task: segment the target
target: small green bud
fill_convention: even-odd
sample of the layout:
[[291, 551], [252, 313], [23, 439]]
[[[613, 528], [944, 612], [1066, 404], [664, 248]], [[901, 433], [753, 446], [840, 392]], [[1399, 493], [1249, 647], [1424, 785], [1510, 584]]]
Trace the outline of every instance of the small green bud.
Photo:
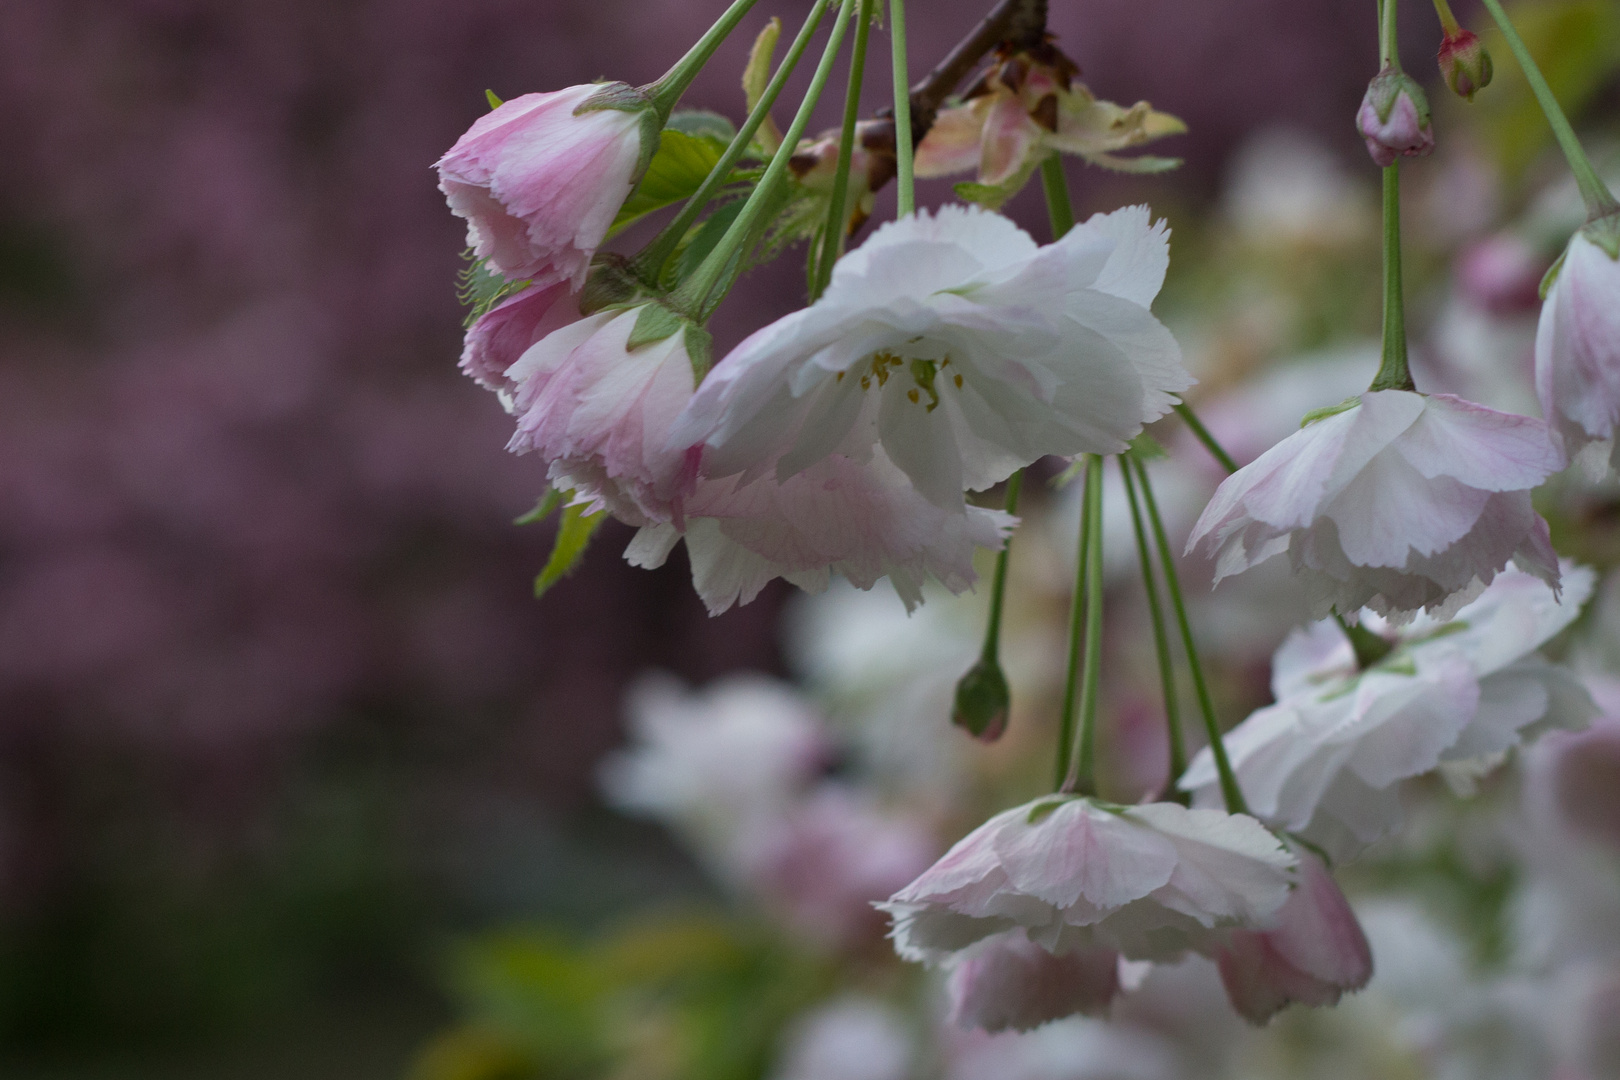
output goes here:
[[1010, 707], [1010, 690], [1005, 676], [997, 662], [990, 658], [981, 658], [957, 683], [952, 722], [965, 729], [975, 738], [985, 742], [992, 742], [1000, 738], [1006, 729]]
[[1477, 35], [1467, 30], [1460, 29], [1454, 34], [1446, 34], [1437, 55], [1438, 66], [1447, 85], [1459, 96], [1472, 101], [1475, 93], [1489, 84], [1493, 76], [1493, 61]]

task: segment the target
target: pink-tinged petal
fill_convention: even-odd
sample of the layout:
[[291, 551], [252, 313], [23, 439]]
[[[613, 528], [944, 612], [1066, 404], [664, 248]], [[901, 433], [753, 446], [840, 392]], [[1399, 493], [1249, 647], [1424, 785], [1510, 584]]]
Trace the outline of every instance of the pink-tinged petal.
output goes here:
[[1031, 155], [1039, 151], [1043, 130], [1034, 123], [1020, 100], [1012, 94], [997, 94], [994, 98], [985, 120], [982, 136], [979, 182], [993, 186], [1004, 182], [1024, 168]]
[[1451, 547], [1474, 527], [1490, 498], [1490, 492], [1462, 484], [1447, 477], [1427, 479], [1409, 464], [1404, 454], [1386, 451], [1371, 459], [1339, 493], [1319, 509], [1320, 516], [1334, 521], [1338, 543], [1345, 557], [1355, 566], [1403, 568], [1413, 552], [1427, 557]]
[[1370, 947], [1355, 915], [1330, 873], [1315, 855], [1297, 850], [1300, 862], [1299, 884], [1277, 913], [1268, 930], [1235, 930], [1217, 956], [1222, 982], [1235, 1009], [1252, 1023], [1263, 1024], [1290, 1002], [1313, 1006], [1335, 1005], [1344, 992], [1362, 989], [1371, 978], [1373, 963]]
[[1479, 686], [1471, 667], [1460, 657], [1425, 658], [1416, 676], [1372, 671], [1365, 674], [1355, 691], [1356, 710], [1349, 731], [1357, 735], [1355, 751], [1345, 765], [1374, 790], [1387, 788], [1399, 781], [1435, 769], [1443, 752], [1455, 742], [1474, 715], [1479, 699]]
[[1154, 897], [1210, 925], [1229, 922], [1255, 922], [1275, 912], [1288, 897], [1296, 860], [1270, 831], [1252, 817], [1210, 809], [1188, 809], [1174, 803], [1154, 803], [1132, 808], [1127, 814], [1171, 838], [1178, 858], [1170, 881]]
[[1491, 491], [1508, 491], [1537, 486], [1551, 474], [1562, 469], [1566, 462], [1547, 434], [1547, 424], [1540, 419], [1499, 412], [1448, 394], [1428, 395], [1424, 412], [1394, 447], [1425, 478], [1450, 477], [1473, 488]]
[[1293, 630], [1273, 655], [1271, 685], [1274, 697], [1280, 700], [1293, 694], [1314, 688], [1321, 689], [1329, 679], [1354, 674], [1356, 665], [1354, 649], [1343, 631], [1333, 620], [1324, 620]]
[[921, 143], [917, 146], [914, 158], [914, 172], [917, 177], [932, 178], [967, 172], [977, 167], [981, 159], [981, 141], [990, 104], [987, 98], [978, 98], [963, 104], [941, 110]]
[[1140, 898], [1167, 883], [1176, 866], [1175, 847], [1153, 831], [1080, 800], [1070, 800], [1059, 805], [1037, 823], [1020, 828], [1015, 823], [997, 833], [991, 843], [1013, 886], [1058, 907], [1068, 907], [1082, 897], [1099, 908], [1112, 908]]
[[1114, 997], [1120, 992], [1119, 953], [1108, 948], [1089, 949], [1056, 955], [1029, 940], [1022, 932], [1009, 932], [984, 941], [953, 967], [947, 981], [951, 1021], [958, 1026], [996, 1032], [1009, 1029], [1027, 1031], [1057, 1019], [1077, 1014], [1096, 1016], [1105, 1014]]
[[1620, 292], [1620, 264], [1580, 233], [1571, 240], [1563, 263], [1543, 305], [1536, 340], [1536, 385], [1543, 413], [1561, 436], [1571, 457], [1588, 442], [1612, 439], [1620, 414], [1620, 306], [1613, 301]]
[[577, 307], [566, 299], [569, 294], [565, 284], [560, 282], [549, 286], [531, 286], [505, 299], [485, 313], [467, 329], [459, 367], [462, 371], [490, 390], [511, 391], [516, 384], [505, 374], [529, 348], [564, 326], [578, 319]]

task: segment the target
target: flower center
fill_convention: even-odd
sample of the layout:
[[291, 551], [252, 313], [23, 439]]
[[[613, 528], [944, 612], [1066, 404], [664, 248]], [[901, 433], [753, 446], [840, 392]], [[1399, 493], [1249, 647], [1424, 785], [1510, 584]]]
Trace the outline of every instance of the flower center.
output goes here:
[[[862, 391], [870, 390], [874, 382], [881, 390], [896, 373], [908, 372], [914, 385], [906, 390], [906, 398], [913, 403], [921, 403], [925, 395], [928, 400], [924, 410], [931, 413], [940, 403], [937, 379], [952, 362], [948, 354], [939, 361], [917, 358], [907, 359], [888, 350], [881, 350], [872, 354], [866, 364], [858, 364], [850, 370], [858, 372]], [[963, 387], [964, 379], [960, 373], [951, 373], [951, 382], [959, 389]], [[838, 372], [835, 380], [841, 383], [848, 372]]]

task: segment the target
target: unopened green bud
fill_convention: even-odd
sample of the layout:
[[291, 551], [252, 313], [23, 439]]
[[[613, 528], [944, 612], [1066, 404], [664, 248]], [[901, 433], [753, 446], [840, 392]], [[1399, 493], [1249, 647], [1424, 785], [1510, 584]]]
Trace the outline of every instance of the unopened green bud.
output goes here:
[[1007, 680], [998, 663], [992, 658], [982, 658], [957, 682], [952, 721], [981, 741], [992, 742], [1000, 738], [1006, 729], [1010, 707], [1010, 690]]
[[1448, 86], [1458, 95], [1472, 102], [1475, 93], [1489, 84], [1493, 76], [1492, 58], [1476, 34], [1459, 28], [1455, 33], [1449, 33], [1444, 37], [1437, 56], [1439, 69]]

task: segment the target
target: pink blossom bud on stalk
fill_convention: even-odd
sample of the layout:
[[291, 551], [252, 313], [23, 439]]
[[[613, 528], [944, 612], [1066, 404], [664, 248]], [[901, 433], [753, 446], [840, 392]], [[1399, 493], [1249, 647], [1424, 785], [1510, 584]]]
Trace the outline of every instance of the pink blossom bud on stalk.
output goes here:
[[1357, 116], [1357, 125], [1375, 162], [1382, 167], [1389, 167], [1401, 156], [1413, 157], [1429, 155], [1434, 145], [1429, 106], [1422, 88], [1411, 78], [1392, 66], [1387, 66], [1370, 82]]
[[1475, 93], [1489, 84], [1493, 76], [1492, 58], [1476, 34], [1464, 29], [1459, 28], [1446, 33], [1437, 55], [1439, 69], [1448, 86], [1459, 96], [1472, 101]]
[[1373, 965], [1369, 944], [1352, 909], [1323, 862], [1309, 851], [1292, 848], [1299, 859], [1299, 884], [1266, 929], [1235, 929], [1217, 958], [1222, 981], [1235, 1010], [1251, 1022], [1261, 1026], [1291, 1001], [1310, 1006], [1335, 1005], [1344, 992], [1362, 989], [1371, 977]]
[[[1620, 412], [1620, 260], [1620, 213], [1589, 222], [1571, 241], [1561, 261], [1553, 268], [1539, 322], [1535, 349], [1537, 390], [1543, 412], [1549, 419], [1555, 436], [1573, 458], [1589, 444], [1596, 444], [1600, 452], [1613, 443]], [[1586, 456], [1582, 462], [1594, 471], [1603, 472], [1603, 459]]]

